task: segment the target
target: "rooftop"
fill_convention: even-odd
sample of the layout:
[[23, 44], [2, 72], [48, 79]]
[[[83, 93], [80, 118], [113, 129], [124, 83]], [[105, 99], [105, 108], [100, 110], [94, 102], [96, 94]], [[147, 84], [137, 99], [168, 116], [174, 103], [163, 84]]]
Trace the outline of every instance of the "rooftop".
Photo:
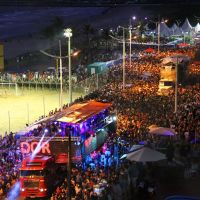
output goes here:
[[57, 121], [69, 123], [74, 124], [80, 123], [84, 121], [85, 121], [92, 116], [97, 114], [106, 109], [112, 105], [111, 103], [105, 103], [94, 101], [89, 101], [85, 103], [80, 103], [73, 105], [70, 107], [64, 110], [62, 117], [58, 118], [57, 117]]

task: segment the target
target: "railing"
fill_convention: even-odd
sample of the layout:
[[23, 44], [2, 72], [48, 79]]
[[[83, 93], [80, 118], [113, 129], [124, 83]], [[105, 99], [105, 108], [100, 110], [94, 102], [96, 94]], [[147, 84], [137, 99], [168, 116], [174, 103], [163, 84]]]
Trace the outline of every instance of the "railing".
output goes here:
[[[61, 142], [65, 141], [69, 141], [69, 137], [65, 137], [67, 136], [63, 137], [44, 137], [42, 140], [42, 142], [51, 141], [63, 141]], [[20, 141], [38, 141], [38, 142], [40, 141], [42, 137], [33, 137], [35, 136], [29, 137], [23, 137], [23, 135], [20, 139]], [[71, 141], [76, 141], [74, 142], [81, 141], [81, 137], [75, 137], [71, 136]]]

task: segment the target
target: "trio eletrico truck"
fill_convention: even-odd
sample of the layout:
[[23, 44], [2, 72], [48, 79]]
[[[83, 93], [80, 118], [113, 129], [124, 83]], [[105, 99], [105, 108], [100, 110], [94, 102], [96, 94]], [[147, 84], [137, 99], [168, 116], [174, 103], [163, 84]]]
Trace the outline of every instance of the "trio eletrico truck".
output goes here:
[[30, 154], [30, 156], [25, 157], [22, 163], [20, 170], [20, 179], [19, 177], [20, 185], [20, 196], [25, 197], [34, 198], [38, 198], [49, 197], [51, 194], [55, 189], [59, 183], [61, 183], [66, 175], [66, 165], [62, 165], [55, 163], [55, 159], [51, 156], [43, 155], [36, 155], [33, 159]]

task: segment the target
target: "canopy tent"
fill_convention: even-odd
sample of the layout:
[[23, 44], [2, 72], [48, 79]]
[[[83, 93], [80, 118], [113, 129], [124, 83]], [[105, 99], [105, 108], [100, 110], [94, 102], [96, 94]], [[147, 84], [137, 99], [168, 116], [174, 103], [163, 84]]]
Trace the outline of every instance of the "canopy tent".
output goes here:
[[166, 158], [167, 157], [163, 154], [159, 152], [147, 147], [144, 147], [138, 150], [127, 154], [127, 158], [125, 158], [131, 161], [142, 162], [153, 162], [161, 160], [165, 160]]
[[162, 64], [165, 65], [169, 63], [174, 63], [174, 60], [170, 57], [166, 57], [162, 59]]
[[167, 65], [165, 64], [172, 63], [176, 64], [178, 60], [178, 63], [182, 62], [186, 62], [190, 60], [191, 59], [187, 56], [183, 55], [176, 55], [172, 56], [169, 56], [162, 59], [162, 64]]
[[120, 159], [121, 160], [126, 158], [127, 156], [127, 154], [125, 154], [121, 156]]
[[192, 27], [190, 23], [189, 22], [188, 18], [187, 17], [181, 27], [181, 29], [184, 33], [188, 33], [191, 32], [193, 28]]
[[140, 149], [144, 147], [144, 145], [134, 145], [130, 148], [129, 152], [132, 152]]
[[[132, 145], [132, 146], [129, 151], [129, 153], [134, 152], [132, 151], [136, 151], [144, 147], [144, 145], [136, 144], [138, 145]], [[121, 156], [120, 159], [125, 159], [127, 156], [127, 154], [125, 154]]]
[[200, 65], [200, 61], [196, 61], [192, 63], [195, 63], [193, 64]]
[[175, 61], [176, 63], [178, 58], [178, 62], [186, 62], [190, 60], [190, 57], [186, 55], [180, 54], [176, 54], [178, 55], [172, 55], [171, 57], [173, 61], [174, 59], [174, 63]]
[[[169, 28], [166, 24], [165, 22], [161, 22], [160, 25], [160, 36], [163, 37], [169, 37], [171, 34], [171, 32]], [[156, 32], [158, 32], [157, 30]], [[158, 31], [158, 28], [157, 29]]]
[[196, 34], [198, 32], [200, 32], [200, 23], [197, 23], [197, 24], [194, 29], [195, 29]]
[[199, 200], [199, 197], [184, 196], [179, 195], [173, 195], [175, 196], [170, 196], [165, 198], [164, 200]]
[[144, 50], [144, 52], [149, 53], [154, 53], [156, 51], [152, 48], [148, 48]]
[[149, 133], [153, 135], [168, 136], [175, 136], [176, 134], [174, 129], [161, 127], [154, 127], [156, 128], [151, 128], [149, 132]]
[[148, 127], [149, 129], [159, 127], [155, 124], [153, 124]]
[[181, 48], [182, 48], [190, 46], [190, 44], [186, 43], [181, 43], [177, 45]]
[[170, 29], [171, 35], [182, 35], [182, 31], [181, 31], [180, 27], [177, 26], [175, 22]]

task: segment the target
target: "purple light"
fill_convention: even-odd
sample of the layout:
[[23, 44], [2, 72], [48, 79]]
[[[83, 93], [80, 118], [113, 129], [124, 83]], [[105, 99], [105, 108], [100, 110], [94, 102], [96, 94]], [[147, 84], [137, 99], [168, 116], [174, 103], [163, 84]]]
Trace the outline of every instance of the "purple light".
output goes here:
[[9, 191], [8, 194], [7, 198], [9, 199], [7, 200], [16, 199], [17, 199], [19, 195], [20, 191], [20, 183], [18, 182], [16, 182]]

